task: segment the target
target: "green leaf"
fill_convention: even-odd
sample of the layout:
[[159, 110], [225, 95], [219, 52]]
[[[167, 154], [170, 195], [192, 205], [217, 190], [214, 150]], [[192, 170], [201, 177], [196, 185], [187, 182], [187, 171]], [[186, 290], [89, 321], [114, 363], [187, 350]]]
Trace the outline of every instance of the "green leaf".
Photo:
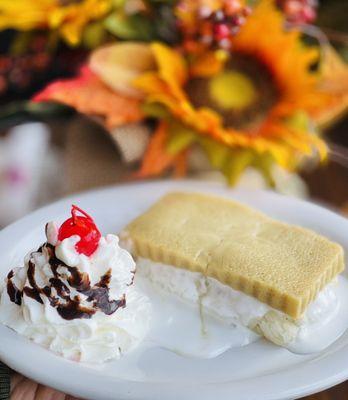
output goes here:
[[253, 151], [246, 149], [237, 149], [235, 150], [231, 150], [229, 155], [227, 161], [222, 169], [222, 171], [226, 177], [229, 185], [234, 186], [237, 182], [240, 176], [244, 171], [247, 167], [251, 165], [253, 161]]
[[142, 109], [145, 115], [149, 117], [161, 119], [166, 119], [170, 118], [170, 115], [167, 109], [162, 105], [158, 103], [147, 103], [143, 104]]
[[268, 185], [271, 187], [275, 187], [275, 182], [272, 173], [272, 167], [274, 164], [274, 158], [269, 154], [263, 154], [261, 155], [255, 155], [255, 159], [253, 165], [255, 168], [259, 169]]
[[42, 102], [38, 103], [29, 101], [17, 101], [8, 103], [0, 108], [0, 128], [5, 129], [19, 123], [26, 122], [29, 120], [45, 120], [52, 117], [63, 116], [65, 117], [73, 114], [74, 110], [70, 107], [58, 103], [48, 102]]
[[197, 134], [195, 131], [176, 121], [172, 121], [169, 126], [169, 130], [170, 136], [169, 140], [167, 144], [167, 149], [170, 154], [175, 155], [179, 153], [184, 150], [196, 141], [197, 141]]
[[154, 37], [153, 26], [148, 18], [147, 20], [146, 16], [138, 14], [132, 15], [127, 16], [121, 13], [114, 13], [105, 19], [104, 24], [105, 28], [111, 33], [119, 38], [128, 40], [132, 40], [151, 41]]
[[208, 138], [200, 138], [200, 142], [203, 148], [206, 153], [209, 160], [213, 167], [222, 170], [229, 156], [230, 149], [226, 146]]
[[206, 153], [213, 168], [219, 169], [225, 176], [228, 182], [228, 184], [232, 186], [236, 184], [241, 175], [248, 166], [252, 166], [258, 169], [262, 174], [269, 185], [274, 187], [274, 182], [271, 171], [271, 168], [274, 163], [274, 160], [272, 156], [268, 154], [264, 154], [260, 155], [253, 150], [247, 149], [232, 149], [209, 138], [198, 138], [199, 142]]
[[27, 112], [35, 116], [39, 117], [59, 115], [63, 115], [67, 113], [71, 113], [73, 110], [71, 107], [60, 103], [52, 102], [37, 102], [27, 101], [23, 103], [23, 109]]
[[307, 113], [303, 111], [298, 111], [295, 113], [290, 117], [286, 119], [286, 124], [290, 127], [303, 131], [307, 131], [310, 130], [310, 126], [311, 124], [310, 119]]
[[98, 21], [99, 22], [92, 23], [87, 26], [84, 30], [83, 35], [83, 44], [89, 49], [94, 49], [103, 43], [104, 40], [106, 35], [105, 26], [104, 28], [103, 24]]
[[127, 0], [112, 0], [112, 5], [114, 9], [121, 8], [123, 8], [125, 5]]

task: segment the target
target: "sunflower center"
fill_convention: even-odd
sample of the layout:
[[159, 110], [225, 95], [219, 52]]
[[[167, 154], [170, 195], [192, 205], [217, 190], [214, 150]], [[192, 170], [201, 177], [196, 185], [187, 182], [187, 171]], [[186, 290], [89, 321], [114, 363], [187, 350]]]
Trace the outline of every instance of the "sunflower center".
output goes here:
[[209, 78], [196, 78], [189, 80], [186, 89], [191, 102], [197, 107], [204, 107], [212, 109], [218, 113], [222, 118], [225, 126], [237, 129], [244, 129], [251, 130], [257, 128], [269, 111], [272, 106], [276, 103], [279, 97], [279, 92], [276, 86], [271, 72], [267, 66], [255, 57], [249, 55], [234, 53], [222, 72]]
[[216, 103], [220, 107], [226, 109], [231, 109], [241, 110], [251, 105], [256, 100], [257, 94], [252, 81], [248, 77], [237, 71], [230, 70], [219, 74], [212, 78], [210, 82], [210, 96]]

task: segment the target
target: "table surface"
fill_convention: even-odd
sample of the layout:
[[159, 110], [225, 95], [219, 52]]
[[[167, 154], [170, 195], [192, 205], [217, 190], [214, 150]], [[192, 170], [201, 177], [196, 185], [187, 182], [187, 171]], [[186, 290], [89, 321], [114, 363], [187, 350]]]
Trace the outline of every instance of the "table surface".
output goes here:
[[330, 389], [320, 393], [303, 398], [302, 400], [347, 400], [348, 398], [348, 381], [345, 382]]

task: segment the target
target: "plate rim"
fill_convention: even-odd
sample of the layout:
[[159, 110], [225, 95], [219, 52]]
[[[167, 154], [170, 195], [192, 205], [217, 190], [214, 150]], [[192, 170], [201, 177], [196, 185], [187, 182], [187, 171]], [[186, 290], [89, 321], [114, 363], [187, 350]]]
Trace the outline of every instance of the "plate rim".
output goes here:
[[[210, 398], [223, 399], [223, 393], [237, 396], [243, 389], [243, 381], [251, 382], [257, 390], [257, 400], [285, 400], [299, 398], [328, 388], [344, 381], [348, 378], [348, 343], [341, 350], [328, 353], [324, 352], [323, 362], [327, 368], [320, 369], [321, 362], [316, 360], [314, 364], [305, 363], [296, 365], [295, 372], [293, 367], [289, 370], [225, 383], [207, 384], [204, 388], [204, 397], [200, 396], [201, 400]], [[44, 222], [51, 209], [65, 208], [67, 203], [95, 196], [114, 191], [119, 191], [131, 188], [136, 189], [152, 187], [165, 187], [178, 189], [181, 185], [183, 190], [190, 190], [211, 192], [229, 197], [235, 197], [239, 193], [250, 194], [256, 192], [265, 196], [289, 198], [290, 197], [268, 190], [230, 189], [221, 183], [192, 180], [182, 180], [178, 181], [166, 180], [150, 181], [113, 185], [81, 192], [61, 198], [57, 201], [40, 208], [1, 230], [0, 235], [0, 245], [6, 235], [10, 235], [20, 228], [24, 230], [30, 228], [31, 221], [39, 219]], [[163, 391], [175, 391], [174, 397], [165, 397], [169, 399], [175, 399], [179, 397], [183, 399], [194, 399], [197, 394], [197, 386], [193, 384], [180, 383], [180, 393], [178, 393], [178, 384], [145, 382], [136, 382], [115, 378], [120, 387], [120, 399], [134, 399], [151, 400], [163, 398]], [[37, 367], [29, 369], [22, 365], [16, 359], [5, 352], [0, 343], [0, 355], [3, 361], [15, 370], [37, 381], [76, 396], [82, 396], [87, 399], [103, 398], [108, 399], [113, 397], [91, 397], [91, 390], [80, 385], [74, 389], [71, 385], [49, 376], [49, 371], [40, 372]], [[348, 233], [348, 220], [344, 217], [309, 201], [291, 198], [292, 202], [297, 202], [306, 207], [310, 207], [318, 212], [326, 214], [329, 218], [333, 218], [345, 225]], [[316, 371], [318, 378], [304, 379], [312, 369]], [[286, 387], [278, 381], [287, 381], [286, 376], [296, 387]], [[272, 387], [272, 392], [278, 391], [274, 394], [267, 390], [261, 393], [259, 389], [260, 385], [264, 387]], [[0, 332], [5, 329], [16, 335], [17, 334], [1, 324]], [[242, 398], [249, 400], [255, 399], [250, 392], [248, 396]], [[328, 370], [328, 364], [331, 371], [329, 375], [322, 373]], [[58, 357], [50, 353], [49, 358]], [[63, 360], [69, 364], [76, 364], [69, 361]], [[105, 379], [100, 380], [101, 384], [105, 383]], [[98, 395], [92, 390], [93, 396]], [[82, 366], [82, 371], [86, 369]]]

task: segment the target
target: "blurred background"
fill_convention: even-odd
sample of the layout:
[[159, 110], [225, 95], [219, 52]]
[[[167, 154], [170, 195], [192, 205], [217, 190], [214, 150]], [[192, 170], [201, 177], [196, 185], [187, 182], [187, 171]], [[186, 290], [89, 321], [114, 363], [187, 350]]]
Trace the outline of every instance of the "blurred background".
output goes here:
[[[146, 147], [149, 139], [141, 135], [138, 139], [130, 142], [126, 138], [110, 134], [110, 129], [91, 116], [77, 112], [76, 108], [56, 103], [34, 103], [28, 101], [51, 82], [58, 79], [74, 77], [90, 55], [92, 50], [102, 43], [114, 40], [108, 31], [101, 30], [97, 22], [90, 25], [77, 45], [72, 46], [54, 32], [43, 29], [33, 29], [25, 30], [9, 28], [2, 21], [0, 12], [0, 27], [4, 26], [0, 35], [0, 226], [4, 226], [39, 206], [70, 193], [109, 184], [133, 180], [139, 165], [137, 153]], [[342, 116], [325, 130], [325, 139], [329, 145], [329, 160], [321, 165], [309, 163], [297, 173], [277, 172], [273, 189], [287, 194], [304, 197], [311, 197], [343, 211], [348, 210], [348, 119]], [[316, 25], [331, 42], [343, 59], [348, 59], [348, 2], [344, 0], [322, 0], [319, 7], [313, 2], [306, 2], [317, 11]], [[208, 168], [198, 157], [191, 162], [187, 174], [198, 179], [223, 180], [222, 175]], [[235, 185], [251, 187], [269, 187], [258, 171], [248, 168]], [[161, 3], [164, 22], [170, 31], [171, 15], [167, 16], [170, 5]], [[137, 1], [129, 0], [133, 7], [141, 7]]]

